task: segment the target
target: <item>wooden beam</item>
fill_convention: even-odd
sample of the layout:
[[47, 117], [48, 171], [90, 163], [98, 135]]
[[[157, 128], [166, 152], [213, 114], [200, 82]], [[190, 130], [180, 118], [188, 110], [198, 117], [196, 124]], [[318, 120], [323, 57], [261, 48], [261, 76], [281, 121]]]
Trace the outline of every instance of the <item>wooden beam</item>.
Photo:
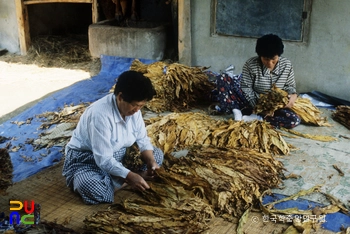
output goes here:
[[191, 56], [192, 52], [191, 47], [191, 11], [190, 6], [191, 1], [189, 0], [178, 0], [178, 44], [179, 62], [186, 65], [191, 66], [192, 66], [192, 60]]
[[98, 0], [21, 0], [24, 1], [25, 6], [26, 5], [34, 4], [51, 3], [92, 3]]
[[29, 29], [28, 12], [27, 7], [24, 5], [22, 0], [15, 0], [18, 26], [19, 41], [20, 47], [21, 55], [26, 55], [27, 52], [29, 48], [31, 42]]
[[92, 23], [97, 23], [98, 21], [98, 0], [22, 0], [25, 6], [26, 5], [38, 4], [49, 3], [88, 3], [92, 4]]

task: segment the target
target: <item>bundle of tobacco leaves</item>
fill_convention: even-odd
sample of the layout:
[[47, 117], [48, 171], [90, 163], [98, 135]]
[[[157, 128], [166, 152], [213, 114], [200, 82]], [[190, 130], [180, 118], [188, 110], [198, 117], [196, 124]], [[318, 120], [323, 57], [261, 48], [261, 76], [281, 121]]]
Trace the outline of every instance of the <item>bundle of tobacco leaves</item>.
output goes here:
[[266, 114], [271, 115], [278, 109], [283, 108], [287, 103], [288, 105], [288, 93], [285, 91], [276, 87], [274, 84], [270, 91], [264, 94], [260, 94], [260, 96], [254, 110], [257, 113], [265, 112]]
[[12, 185], [13, 172], [13, 168], [10, 156], [6, 148], [0, 148], [0, 190], [0, 194], [4, 194], [9, 186]]
[[322, 113], [319, 108], [318, 108], [314, 105], [312, 103], [309, 99], [305, 98], [298, 97], [292, 108], [293, 111], [299, 116], [300, 116], [302, 123], [311, 125], [320, 126], [331, 126], [328, 122], [326, 117], [322, 117], [321, 115]]
[[335, 112], [332, 113], [332, 116], [334, 120], [340, 123], [349, 129], [350, 129], [350, 106], [340, 105], [341, 106], [337, 106]]
[[163, 150], [164, 153], [172, 152], [175, 149], [183, 149], [193, 145], [201, 145], [205, 146], [248, 149], [253, 149], [262, 152], [277, 154], [287, 154], [291, 151], [289, 146], [278, 132], [269, 124], [263, 121], [257, 121], [247, 122], [230, 120], [218, 120], [205, 114], [199, 113], [189, 112], [187, 113], [172, 113], [165, 116], [152, 118], [146, 121], [148, 134], [154, 145]]
[[[327, 117], [321, 117], [321, 111], [314, 105], [312, 103], [309, 99], [305, 98], [298, 97], [293, 105], [292, 109], [296, 114], [300, 116], [302, 123], [307, 124], [319, 126], [331, 126], [327, 121]], [[257, 104], [254, 111], [257, 113], [265, 112], [267, 114], [271, 115], [278, 109], [285, 107], [288, 103], [289, 99], [288, 98], [288, 93], [283, 90], [278, 88], [274, 85], [271, 90], [264, 94], [261, 94]]]
[[281, 182], [280, 175], [284, 169], [282, 163], [266, 153], [259, 153], [253, 150], [220, 149], [207, 147], [193, 147], [186, 157], [176, 158], [167, 154], [163, 166], [157, 172], [157, 179], [149, 181], [150, 189], [127, 196], [122, 196], [107, 211], [100, 211], [85, 218], [84, 222], [88, 231], [94, 233], [200, 233], [208, 228], [207, 223], [215, 216], [230, 219], [241, 216], [246, 209], [258, 203], [259, 198], [266, 189], [278, 186]]
[[147, 65], [136, 59], [132, 62], [130, 69], [136, 71], [141, 72], [151, 80], [156, 92], [156, 96], [151, 101], [147, 103], [146, 107], [150, 110], [155, 112], [174, 111], [184, 111], [194, 106], [199, 101], [208, 100], [211, 92], [214, 87], [214, 84], [210, 82], [206, 73], [204, 71], [208, 68], [204, 67], [191, 67], [177, 63], [168, 63], [160, 61]]
[[141, 159], [140, 154], [140, 152], [136, 142], [131, 146], [126, 149], [126, 152], [124, 158], [123, 156], [122, 164], [127, 168], [132, 171], [138, 171], [142, 170], [144, 163]]

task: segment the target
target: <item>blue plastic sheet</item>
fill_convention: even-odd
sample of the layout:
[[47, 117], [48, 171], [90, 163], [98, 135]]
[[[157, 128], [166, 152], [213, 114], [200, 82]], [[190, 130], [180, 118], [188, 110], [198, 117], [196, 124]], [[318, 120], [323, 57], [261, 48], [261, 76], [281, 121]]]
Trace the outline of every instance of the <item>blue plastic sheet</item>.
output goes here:
[[[26, 143], [27, 139], [38, 139], [43, 130], [38, 130], [43, 122], [35, 116], [46, 112], [57, 111], [66, 104], [72, 104], [76, 105], [82, 103], [89, 102], [93, 102], [101, 98], [106, 95], [114, 84], [118, 76], [123, 72], [129, 69], [134, 58], [129, 58], [101, 55], [101, 71], [97, 76], [78, 82], [62, 90], [58, 91], [16, 116], [0, 125], [0, 135], [10, 139], [0, 144], [0, 148], [5, 148], [6, 144], [10, 143], [13, 147], [22, 147], [16, 152], [9, 151], [14, 169], [13, 176], [13, 182], [18, 182], [60, 161], [63, 155], [61, 151], [63, 147], [52, 147], [48, 149], [42, 149], [35, 151], [32, 145]], [[26, 124], [19, 126], [13, 123], [15, 121], [25, 121], [30, 118], [33, 118], [30, 124]], [[156, 61], [152, 60], [139, 59], [142, 63], [148, 64]]]
[[[321, 218], [321, 226], [325, 229], [330, 230], [334, 232], [340, 232], [342, 227], [345, 228], [350, 227], [350, 213], [346, 214], [339, 212], [335, 212], [337, 213], [327, 214], [324, 219], [318, 215], [316, 218]], [[325, 205], [308, 200], [300, 198], [294, 200], [290, 200], [283, 202], [278, 203], [274, 205], [275, 208], [280, 210], [297, 207], [300, 210], [311, 210], [315, 207], [324, 207]], [[278, 201], [286, 197], [285, 195], [277, 194], [268, 195], [263, 197], [262, 203], [265, 204], [272, 202]], [[314, 217], [309, 216], [297, 215], [303, 221], [309, 218], [310, 223], [315, 221]], [[270, 216], [266, 218], [265, 222], [273, 222], [275, 217]], [[287, 221], [284, 223], [293, 223]]]
[[316, 91], [310, 91], [312, 92], [302, 93], [300, 95], [301, 97], [310, 99], [313, 104], [317, 107], [322, 108], [326, 108], [328, 109], [335, 110], [337, 106], [342, 105], [350, 106], [350, 102], [346, 100], [335, 97]]

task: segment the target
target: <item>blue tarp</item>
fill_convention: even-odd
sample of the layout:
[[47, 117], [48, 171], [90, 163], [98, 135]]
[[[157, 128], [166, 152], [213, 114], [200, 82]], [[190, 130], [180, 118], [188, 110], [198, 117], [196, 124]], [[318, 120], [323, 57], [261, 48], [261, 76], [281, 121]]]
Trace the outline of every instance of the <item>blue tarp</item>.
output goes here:
[[336, 106], [343, 105], [350, 106], [350, 101], [348, 101], [344, 99], [342, 99], [332, 96], [326, 94], [318, 91], [313, 91], [305, 93], [307, 94], [313, 98], [319, 101], [330, 104], [336, 107]]
[[[129, 70], [131, 64], [134, 58], [129, 58], [109, 56], [102, 55], [101, 58], [101, 72], [96, 76], [76, 83], [51, 95], [18, 115], [0, 125], [0, 136], [6, 137], [11, 139], [0, 144], [0, 148], [4, 148], [7, 144], [11, 143], [12, 147], [21, 146], [21, 148], [16, 152], [9, 151], [14, 169], [13, 176], [13, 182], [18, 182], [60, 161], [62, 157], [62, 147], [52, 147], [49, 149], [42, 149], [34, 152], [32, 145], [26, 143], [27, 139], [38, 139], [43, 130], [38, 130], [42, 123], [40, 119], [34, 116], [47, 112], [57, 111], [66, 104], [72, 104], [76, 105], [82, 103], [89, 102], [93, 102], [108, 94], [115, 82], [117, 77], [124, 71]], [[26, 124], [19, 126], [13, 123], [15, 121], [25, 121], [30, 118], [33, 118], [30, 124]], [[142, 63], [148, 64], [156, 61], [152, 60], [139, 59]]]
[[[317, 215], [315, 218], [320, 218], [320, 221], [323, 228], [330, 230], [334, 232], [340, 232], [342, 227], [345, 228], [350, 227], [350, 213], [346, 214], [339, 212], [335, 212], [337, 213], [328, 214], [323, 218]], [[315, 207], [324, 207], [325, 205], [308, 200], [301, 198], [294, 200], [290, 200], [283, 202], [278, 203], [273, 206], [277, 209], [280, 210], [291, 208], [297, 208], [300, 210], [311, 210]], [[271, 202], [279, 201], [286, 197], [285, 195], [277, 194], [269, 195], [263, 197], [263, 205]], [[302, 222], [307, 219], [311, 222], [315, 222], [315, 221], [314, 217], [309, 216], [298, 215]], [[274, 222], [275, 218], [276, 217], [270, 216], [264, 222]], [[290, 222], [286, 221], [287, 224], [293, 224]], [[286, 218], [286, 215], [282, 217]]]

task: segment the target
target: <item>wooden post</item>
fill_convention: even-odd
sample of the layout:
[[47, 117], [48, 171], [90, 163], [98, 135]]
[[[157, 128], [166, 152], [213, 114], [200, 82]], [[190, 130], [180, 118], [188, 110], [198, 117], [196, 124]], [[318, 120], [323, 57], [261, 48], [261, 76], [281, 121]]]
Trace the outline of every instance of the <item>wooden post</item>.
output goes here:
[[98, 0], [92, 0], [92, 22], [93, 24], [98, 22]]
[[191, 12], [190, 6], [191, 1], [189, 0], [178, 0], [178, 44], [179, 62], [186, 65], [190, 66], [192, 65], [191, 50]]
[[26, 55], [29, 48], [31, 42], [29, 28], [28, 12], [27, 7], [28, 6], [24, 5], [23, 0], [15, 0], [16, 8], [17, 20], [18, 24], [19, 40], [21, 55]]

